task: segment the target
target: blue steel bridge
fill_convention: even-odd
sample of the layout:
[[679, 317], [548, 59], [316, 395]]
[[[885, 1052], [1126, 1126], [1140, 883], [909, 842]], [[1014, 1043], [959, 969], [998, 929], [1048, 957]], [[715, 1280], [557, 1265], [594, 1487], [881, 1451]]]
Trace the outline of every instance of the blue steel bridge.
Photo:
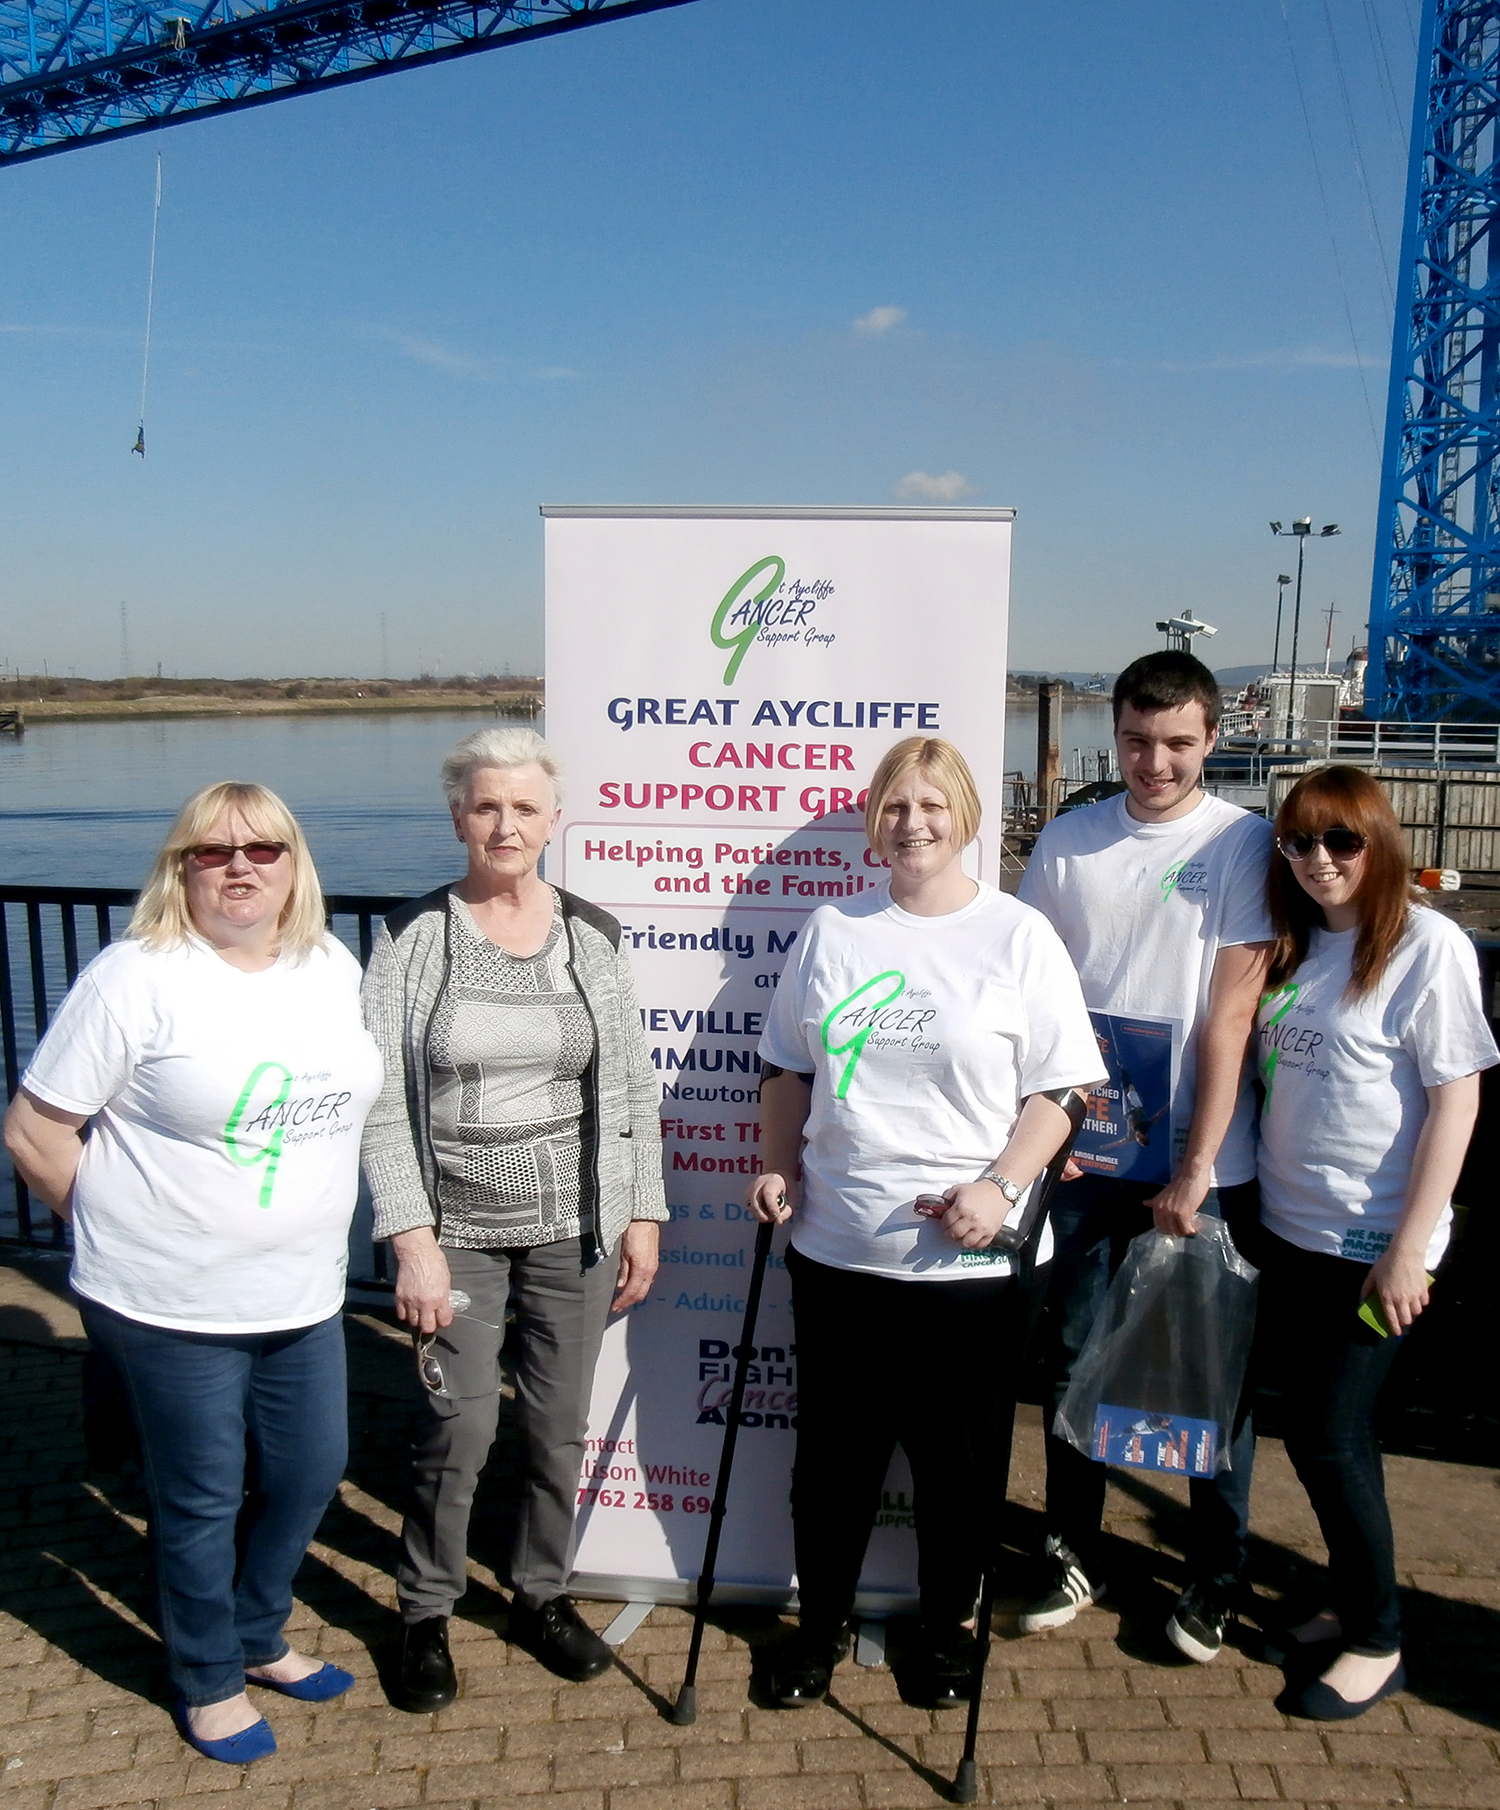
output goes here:
[[0, 163], [20, 163], [81, 145], [363, 80], [410, 66], [431, 63], [682, 4], [689, 0], [532, 0], [525, 5], [459, 3], [455, 0], [292, 0], [284, 5], [237, 0], [0, 0]]

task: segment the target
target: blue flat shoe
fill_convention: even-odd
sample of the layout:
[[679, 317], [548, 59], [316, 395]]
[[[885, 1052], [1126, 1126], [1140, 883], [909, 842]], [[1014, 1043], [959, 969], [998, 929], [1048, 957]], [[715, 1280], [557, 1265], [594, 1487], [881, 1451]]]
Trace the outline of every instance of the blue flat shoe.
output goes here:
[[354, 1677], [343, 1669], [326, 1661], [318, 1671], [300, 1680], [285, 1682], [247, 1672], [246, 1677], [247, 1684], [270, 1689], [303, 1702], [322, 1702], [331, 1700], [348, 1692], [355, 1683]]
[[1385, 1683], [1366, 1699], [1349, 1701], [1321, 1679], [1315, 1681], [1303, 1687], [1292, 1714], [1321, 1721], [1346, 1721], [1356, 1719], [1380, 1701], [1406, 1687], [1406, 1673], [1403, 1661], [1399, 1663]]
[[246, 1729], [219, 1739], [200, 1738], [192, 1731], [184, 1708], [179, 1708], [175, 1716], [176, 1724], [182, 1739], [204, 1757], [229, 1765], [242, 1765], [270, 1756], [278, 1750], [275, 1735], [264, 1717]]

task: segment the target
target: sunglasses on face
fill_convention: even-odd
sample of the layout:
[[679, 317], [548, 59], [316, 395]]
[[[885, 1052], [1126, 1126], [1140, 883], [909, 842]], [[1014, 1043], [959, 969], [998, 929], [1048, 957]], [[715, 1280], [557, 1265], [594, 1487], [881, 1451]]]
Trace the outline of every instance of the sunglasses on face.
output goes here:
[[271, 866], [287, 852], [287, 843], [271, 841], [255, 841], [243, 845], [203, 844], [184, 850], [185, 856], [200, 867], [210, 869], [227, 867], [238, 853], [242, 853], [251, 864], [257, 866]]
[[1277, 847], [1289, 861], [1305, 861], [1320, 844], [1330, 856], [1350, 858], [1362, 852], [1367, 846], [1367, 839], [1361, 834], [1342, 826], [1334, 826], [1316, 833], [1303, 833], [1283, 836], [1277, 839]]

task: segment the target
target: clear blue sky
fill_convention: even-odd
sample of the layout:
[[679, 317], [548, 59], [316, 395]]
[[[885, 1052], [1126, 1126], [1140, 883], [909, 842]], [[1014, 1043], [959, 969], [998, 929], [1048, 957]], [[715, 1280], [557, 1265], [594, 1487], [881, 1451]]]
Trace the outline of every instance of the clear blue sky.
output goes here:
[[[1309, 548], [1308, 609], [1337, 601], [1336, 643], [1363, 631], [1369, 583], [1390, 329], [1389, 281], [1399, 245], [1418, 0], [1284, 0], [1167, 0], [1046, 7], [1009, 0], [701, 0], [680, 8], [0, 172], [0, 236], [8, 274], [0, 322], [0, 661], [111, 677], [120, 671], [119, 603], [128, 602], [133, 671], [374, 674], [385, 612], [392, 672], [535, 669], [541, 657], [541, 501], [878, 502], [944, 492], [1017, 507], [1012, 659], [1018, 668], [1111, 668], [1152, 644], [1157, 614], [1189, 605], [1222, 628], [1208, 655], [1220, 667], [1269, 657], [1276, 574], [1292, 548], [1270, 539], [1268, 518], [1340, 521], [1343, 538]], [[158, 150], [165, 172], [146, 462], [134, 458], [152, 180]]]

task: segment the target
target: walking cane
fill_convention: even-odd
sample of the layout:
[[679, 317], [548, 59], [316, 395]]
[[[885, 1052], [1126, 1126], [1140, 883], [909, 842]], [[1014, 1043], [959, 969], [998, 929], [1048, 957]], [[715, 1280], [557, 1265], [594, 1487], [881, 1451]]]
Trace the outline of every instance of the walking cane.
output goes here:
[[669, 1719], [677, 1726], [692, 1725], [696, 1719], [696, 1676], [724, 1518], [749, 1364], [755, 1353], [754, 1338], [765, 1271], [776, 1226], [772, 1221], [761, 1221], [757, 1229], [752, 1268], [740, 1341], [735, 1350], [736, 1364], [722, 1445], [715, 1493], [711, 1505], [709, 1531], [697, 1587], [695, 1611], [685, 1676]]
[[[1018, 1330], [1012, 1379], [1018, 1379], [1040, 1304], [1040, 1293], [1029, 1288], [1048, 1202], [1060, 1179], [1086, 1111], [1085, 1101], [1071, 1088], [1042, 1095], [1060, 1106], [1069, 1116], [1070, 1129], [1056, 1155], [1033, 1187], [1021, 1220], [1015, 1227], [1003, 1227], [989, 1248], [1015, 1252], [1024, 1305], [1022, 1325]], [[993, 1551], [984, 1565], [976, 1627], [976, 1643], [964, 1748], [951, 1790], [954, 1803], [971, 1804], [977, 1801], [976, 1750], [996, 1588], [996, 1565]], [[1002, 1508], [1007, 1498], [1016, 1401], [1014, 1380], [1010, 1399], [1001, 1408], [1001, 1431], [995, 1450]]]

